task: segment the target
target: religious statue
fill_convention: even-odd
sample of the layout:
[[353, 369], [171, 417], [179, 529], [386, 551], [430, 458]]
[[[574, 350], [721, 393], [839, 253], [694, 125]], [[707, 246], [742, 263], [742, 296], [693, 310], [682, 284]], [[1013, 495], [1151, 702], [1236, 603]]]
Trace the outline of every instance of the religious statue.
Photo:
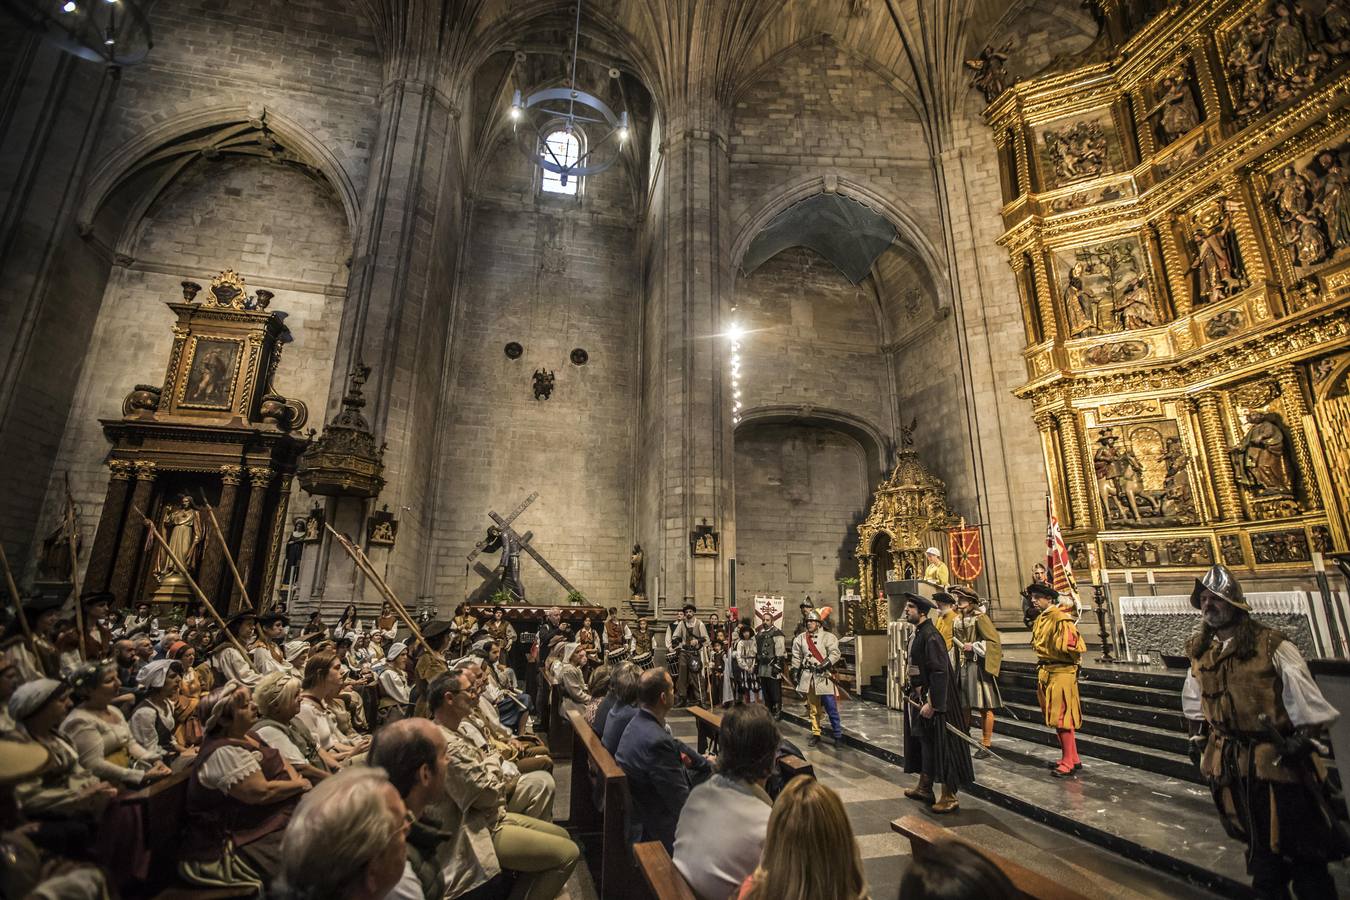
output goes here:
[[965, 66], [973, 71], [972, 86], [981, 92], [987, 104], [993, 102], [1008, 86], [1005, 64], [1008, 58], [1007, 54], [1011, 41], [1000, 48], [996, 49], [990, 45], [986, 45], [976, 58], [969, 58], [964, 61]]
[[305, 542], [316, 542], [321, 539], [324, 529], [325, 514], [323, 508], [316, 500], [305, 520]]
[[1246, 418], [1250, 427], [1241, 443], [1231, 451], [1239, 483], [1246, 488], [1262, 495], [1292, 495], [1292, 487], [1287, 456], [1286, 437], [1275, 415], [1257, 410], [1249, 412]]
[[703, 518], [700, 525], [690, 534], [691, 550], [691, 556], [717, 556], [719, 552], [718, 533], [707, 523], [707, 519]]
[[1070, 333], [1072, 337], [1088, 336], [1097, 332], [1096, 319], [1093, 297], [1086, 289], [1084, 283], [1085, 263], [1079, 262], [1074, 264], [1070, 270], [1065, 289], [1064, 301], [1069, 321]]
[[[160, 524], [160, 530], [169, 548], [179, 559], [190, 573], [194, 572], [199, 561], [204, 534], [200, 512], [194, 507], [190, 496], [185, 493], [178, 496], [177, 505], [166, 510]], [[162, 581], [168, 576], [177, 572], [167, 553], [161, 547], [157, 553], [153, 570], [157, 578]]]
[[511, 529], [501, 529], [494, 525], [488, 527], [484, 550], [491, 552], [500, 549], [501, 587], [515, 594], [521, 602], [525, 602], [525, 591], [521, 577], [520, 550], [519, 539]]
[[1293, 98], [1329, 70], [1335, 68], [1350, 49], [1350, 19], [1343, 0], [1328, 0], [1320, 14], [1303, 2], [1278, 2], [1268, 9], [1262, 4], [1235, 30], [1232, 45], [1228, 50], [1226, 64], [1235, 87], [1234, 108], [1240, 117], [1271, 109]]
[[535, 400], [546, 400], [550, 399], [553, 389], [555, 380], [555, 374], [545, 369], [541, 368], [536, 370], [533, 376], [533, 391]]
[[1317, 209], [1326, 225], [1331, 244], [1338, 249], [1350, 245], [1350, 185], [1345, 170], [1338, 157], [1328, 152], [1324, 152], [1318, 155], [1318, 163], [1324, 172], [1319, 188]]
[[645, 571], [644, 554], [640, 544], [634, 544], [630, 561], [630, 579], [629, 586], [630, 594], [635, 597], [645, 596]]
[[903, 449], [912, 449], [914, 445], [914, 435], [917, 425], [917, 416], [913, 416], [908, 426], [901, 425], [901, 444]]
[[1189, 132], [1199, 124], [1200, 118], [1188, 80], [1182, 71], [1173, 71], [1162, 76], [1159, 87], [1160, 99], [1150, 111], [1150, 116], [1160, 112], [1157, 129], [1161, 145], [1166, 146]]
[[388, 505], [384, 503], [381, 510], [372, 513], [367, 522], [367, 541], [369, 545], [391, 547], [395, 545], [398, 524], [393, 515], [389, 510]]
[[1229, 201], [1222, 200], [1220, 217], [1207, 229], [1197, 223], [1192, 230], [1192, 262], [1189, 270], [1198, 273], [1198, 284], [1195, 296], [1196, 303], [1217, 302], [1241, 290], [1246, 282], [1243, 273]]
[[296, 517], [293, 522], [293, 529], [287, 541], [285, 548], [285, 567], [283, 574], [282, 583], [289, 586], [295, 584], [298, 576], [305, 543], [307, 538], [307, 519], [303, 517]]
[[1094, 470], [1105, 517], [1109, 520], [1125, 518], [1125, 510], [1128, 505], [1130, 516], [1136, 523], [1140, 521], [1139, 503], [1143, 501], [1156, 508], [1154, 501], [1143, 492], [1143, 467], [1132, 449], [1117, 447], [1118, 437], [1107, 428], [1098, 439], [1098, 447], [1093, 456]]
[[1149, 327], [1157, 325], [1157, 316], [1146, 280], [1135, 274], [1131, 274], [1127, 278], [1121, 294], [1113, 303], [1112, 313], [1119, 328], [1125, 330]]
[[1188, 467], [1190, 456], [1182, 449], [1180, 437], [1167, 437], [1162, 457], [1166, 467], [1164, 483], [1164, 506], [1171, 505], [1175, 514], [1186, 515], [1193, 511], [1193, 497]]

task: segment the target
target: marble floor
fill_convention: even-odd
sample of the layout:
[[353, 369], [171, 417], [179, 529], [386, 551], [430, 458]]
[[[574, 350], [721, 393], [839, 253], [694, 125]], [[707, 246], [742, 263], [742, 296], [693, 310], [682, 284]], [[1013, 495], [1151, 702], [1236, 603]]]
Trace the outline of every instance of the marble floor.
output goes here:
[[[1215, 836], [1219, 823], [1208, 810], [1209, 796], [1195, 786], [1150, 776], [1158, 783], [1139, 784], [1139, 772], [1109, 763], [1089, 761], [1092, 776], [1061, 781], [1049, 778], [1033, 765], [1047, 752], [1031, 744], [1000, 740], [1003, 762], [977, 762], [977, 779], [1002, 791], [1017, 792], [1025, 803], [1065, 810], [1093, 829], [1100, 829], [1158, 851], [1186, 856], [1236, 882], [1244, 881], [1240, 849]], [[1243, 894], [1228, 887], [1217, 890], [1190, 883], [1155, 865], [1133, 861], [1097, 842], [1081, 839], [1003, 804], [972, 795], [963, 795], [959, 812], [935, 819], [972, 841], [1097, 897], [1189, 900]], [[924, 806], [904, 798], [902, 792], [914, 780], [896, 765], [851, 746], [833, 749], [825, 745], [805, 751], [820, 779], [840, 793], [858, 840], [873, 899], [894, 898], [910, 859], [908, 842], [890, 830], [890, 821], [906, 814], [931, 815]], [[843, 709], [847, 735], [899, 747], [899, 721], [882, 708], [849, 703]], [[598, 896], [588, 873], [580, 866], [562, 895], [569, 900], [592, 900]], [[669, 719], [674, 734], [692, 745], [697, 737], [692, 717], [677, 711]], [[805, 749], [808, 731], [790, 722], [782, 723], [785, 736]], [[566, 790], [561, 790], [554, 807], [558, 820], [567, 818]], [[564, 762], [555, 773], [559, 785], [567, 785], [570, 771]]]

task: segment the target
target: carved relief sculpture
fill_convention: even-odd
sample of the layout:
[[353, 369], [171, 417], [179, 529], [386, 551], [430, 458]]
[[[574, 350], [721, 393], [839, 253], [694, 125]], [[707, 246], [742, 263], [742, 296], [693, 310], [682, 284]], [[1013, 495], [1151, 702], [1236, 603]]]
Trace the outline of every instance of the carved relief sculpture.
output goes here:
[[1330, 0], [1319, 17], [1302, 3], [1281, 1], [1263, 6], [1253, 13], [1234, 31], [1227, 54], [1226, 65], [1234, 96], [1235, 112], [1242, 117], [1272, 109], [1292, 99], [1334, 67], [1350, 48], [1345, 7], [1342, 0]]
[[1104, 521], [1108, 528], [1162, 527], [1194, 523], [1198, 518], [1189, 471], [1191, 456], [1185, 451], [1176, 421], [1164, 418], [1105, 427], [1097, 431], [1092, 461]]
[[1056, 259], [1067, 273], [1063, 294], [1066, 314], [1072, 335], [1076, 337], [1155, 326], [1160, 320], [1150, 287], [1144, 251], [1137, 238], [1129, 237], [1057, 252]]
[[1195, 273], [1196, 281], [1192, 296], [1195, 303], [1200, 304], [1219, 301], [1244, 289], [1247, 283], [1241, 260], [1233, 218], [1236, 202], [1220, 197], [1213, 205], [1192, 215], [1189, 242], [1191, 258], [1190, 272]]
[[1269, 194], [1281, 232], [1281, 242], [1288, 248], [1291, 263], [1298, 267], [1308, 267], [1328, 260], [1350, 244], [1350, 178], [1346, 166], [1347, 144], [1319, 150], [1302, 166], [1286, 165], [1271, 179]]
[[1160, 147], [1167, 146], [1195, 128], [1200, 123], [1200, 116], [1188, 75], [1183, 66], [1164, 74], [1160, 79], [1158, 87], [1158, 100], [1150, 111], [1150, 116], [1154, 117]]
[[1246, 415], [1249, 428], [1243, 440], [1231, 451], [1239, 485], [1262, 496], [1292, 496], [1292, 483], [1290, 477], [1286, 436], [1274, 414], [1254, 411]]
[[1098, 122], [1080, 121], [1063, 129], [1043, 131], [1043, 139], [1047, 155], [1059, 180], [1064, 181], [1100, 175], [1106, 170], [1108, 161], [1108, 140], [1105, 128]]

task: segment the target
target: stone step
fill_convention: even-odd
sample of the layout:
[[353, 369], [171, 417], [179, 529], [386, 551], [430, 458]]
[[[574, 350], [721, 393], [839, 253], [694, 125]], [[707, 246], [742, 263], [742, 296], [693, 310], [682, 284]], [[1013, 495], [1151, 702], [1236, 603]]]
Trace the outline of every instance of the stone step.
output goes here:
[[[1133, 724], [1112, 717], [1094, 716], [1085, 705], [1083, 712], [1083, 723], [1079, 731], [1080, 735], [1092, 735], [1151, 750], [1157, 750], [1185, 758], [1188, 747], [1188, 739], [1185, 730]], [[1005, 696], [1005, 709], [1010, 710], [1021, 722], [1038, 723], [1043, 721], [1042, 713], [1034, 698], [1028, 701], [1013, 701]]]
[[[1094, 732], [1109, 730], [1106, 723], [1093, 723], [1085, 720], [1084, 727], [1075, 737], [1080, 756], [1103, 759], [1136, 769], [1195, 784], [1202, 784], [1202, 778], [1198, 770], [1184, 754], [1142, 746], [1134, 740], [1108, 737]], [[1013, 720], [1006, 717], [1000, 718], [996, 726], [996, 732], [1013, 736], [1029, 742], [1058, 750], [1059, 744], [1057, 735], [1054, 729], [1044, 725], [1039, 708], [1013, 705], [1022, 720]], [[1085, 768], [1092, 764], [1085, 761]], [[1090, 725], [1094, 731], [1086, 730]]]
[[[1080, 695], [1085, 699], [1092, 699], [1115, 703], [1122, 703], [1175, 712], [1181, 712], [1181, 695], [1179, 687], [1175, 689], [1125, 685], [1094, 680], [1087, 674], [1080, 672], [1079, 687]], [[1036, 675], [1032, 673], [1005, 670], [999, 676], [1000, 689], [1007, 695], [1016, 691], [1028, 691], [1034, 696], [1037, 685]]]
[[[1144, 669], [1126, 666], [1115, 667], [1099, 666], [1085, 666], [1080, 669], [1080, 680], [1086, 680], [1141, 687], [1166, 689], [1180, 692], [1186, 673], [1157, 669]], [[1037, 667], [1035, 663], [1019, 660], [1004, 660], [1001, 671], [1035, 674]]]

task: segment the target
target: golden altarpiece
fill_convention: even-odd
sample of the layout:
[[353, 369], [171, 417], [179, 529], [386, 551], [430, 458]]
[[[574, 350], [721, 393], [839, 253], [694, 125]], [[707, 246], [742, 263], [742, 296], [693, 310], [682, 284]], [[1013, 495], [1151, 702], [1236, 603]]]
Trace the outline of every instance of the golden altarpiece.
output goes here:
[[942, 530], [958, 523], [947, 505], [945, 484], [925, 467], [909, 444], [909, 437], [906, 433], [906, 446], [899, 452], [891, 475], [876, 488], [867, 517], [858, 527], [859, 541], [855, 554], [858, 565], [862, 615], [855, 627], [864, 632], [884, 631], [889, 623], [889, 601], [880, 594], [887, 580], [921, 578], [925, 565], [925, 549], [931, 546], [945, 546], [946, 536]]
[[298, 431], [308, 418], [304, 403], [278, 395], [271, 384], [288, 334], [282, 314], [268, 309], [273, 293], [260, 289], [250, 296], [244, 280], [229, 269], [216, 277], [199, 302], [200, 285], [183, 281], [183, 301], [167, 303], [177, 316], [163, 385], [136, 385], [124, 401], [122, 418], [101, 421], [112, 447], [107, 460], [111, 475], [85, 578], [86, 590], [110, 590], [123, 605], [144, 600], [180, 602], [190, 598], [189, 588], [147, 538], [141, 512], [149, 516], [168, 536], [210, 598], [231, 598], [230, 609], [238, 609], [242, 599], [202, 502], [210, 504], [254, 603], [267, 603], [283, 538], [284, 514], [298, 458], [309, 443]]
[[1350, 18], [1345, 3], [1242, 2], [1231, 0], [1169, 4], [1128, 34], [1120, 26], [1127, 0], [1098, 3], [1111, 28], [1077, 68], [1062, 67], [1014, 85], [982, 85], [993, 99], [986, 113], [999, 152], [1006, 248], [1019, 286], [1025, 322], [1027, 383], [1015, 393], [1033, 402], [1053, 497], [1077, 563], [1116, 569], [1195, 569], [1219, 562], [1273, 575], [1307, 570], [1312, 553], [1346, 549], [1350, 496], [1350, 114]]

